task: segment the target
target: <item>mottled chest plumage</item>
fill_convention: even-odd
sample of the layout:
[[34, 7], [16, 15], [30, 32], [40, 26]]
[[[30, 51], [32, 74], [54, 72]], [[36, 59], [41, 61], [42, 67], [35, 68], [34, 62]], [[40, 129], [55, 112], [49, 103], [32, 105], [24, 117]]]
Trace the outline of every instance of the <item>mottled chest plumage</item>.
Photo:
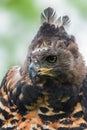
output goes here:
[[[5, 121], [4, 121], [2, 129], [3, 128], [22, 130], [46, 130], [70, 130], [86, 130], [87, 126], [87, 122], [85, 121], [84, 116], [83, 110], [81, 104], [81, 97], [82, 99], [81, 91], [78, 95], [79, 90], [73, 93], [72, 87], [73, 86], [69, 84], [55, 85], [52, 84], [52, 81], [49, 81], [42, 86], [41, 84], [37, 84], [41, 86], [32, 86], [34, 87], [28, 86], [30, 85], [25, 83], [27, 82], [22, 82], [20, 79], [19, 83], [15, 84], [15, 88], [17, 87], [16, 91], [12, 90], [11, 89], [10, 94], [12, 94], [10, 98], [10, 102], [9, 102], [6, 107], [6, 100], [5, 98], [1, 98], [2, 102], [2, 105], [1, 112], [3, 108], [3, 112], [5, 119], [2, 120], [9, 119]], [[8, 110], [8, 105], [11, 108], [9, 109]], [[4, 114], [7, 113], [7, 116]], [[23, 88], [19, 90], [19, 88]], [[2, 106], [4, 105], [5, 107]]]

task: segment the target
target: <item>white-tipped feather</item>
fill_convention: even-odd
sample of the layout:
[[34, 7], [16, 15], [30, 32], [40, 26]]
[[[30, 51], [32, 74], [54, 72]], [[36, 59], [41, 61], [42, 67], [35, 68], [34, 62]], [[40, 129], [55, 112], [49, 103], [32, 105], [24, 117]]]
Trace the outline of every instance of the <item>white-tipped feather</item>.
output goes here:
[[66, 27], [69, 26], [70, 22], [70, 20], [68, 16], [63, 16], [62, 19], [62, 26]]
[[41, 21], [42, 25], [44, 23], [54, 24], [57, 17], [56, 14], [56, 12], [54, 12], [54, 9], [49, 7], [47, 9], [46, 8], [42, 14], [41, 12]]
[[47, 9], [46, 8], [42, 14], [41, 12], [41, 24], [44, 25], [42, 24], [47, 23], [51, 25], [53, 24], [56, 26], [54, 27], [59, 27], [63, 26], [65, 28], [69, 25], [70, 21], [69, 17], [67, 16], [60, 17], [62, 16], [58, 17], [57, 17], [56, 13], [53, 8], [49, 7]]

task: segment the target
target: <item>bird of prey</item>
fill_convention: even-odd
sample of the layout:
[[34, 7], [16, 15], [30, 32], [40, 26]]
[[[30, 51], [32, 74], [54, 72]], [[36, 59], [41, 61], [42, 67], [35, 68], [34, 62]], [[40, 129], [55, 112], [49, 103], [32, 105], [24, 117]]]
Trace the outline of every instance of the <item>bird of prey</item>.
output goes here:
[[74, 36], [67, 33], [67, 27], [70, 23], [70, 20], [68, 16], [57, 17], [56, 13], [52, 7], [47, 7], [41, 14], [41, 25], [36, 35], [29, 46], [27, 55], [23, 67], [16, 66], [12, 67], [6, 74], [2, 81], [0, 89], [0, 130], [87, 130], [87, 76], [87, 71], [85, 63], [83, 58], [80, 52]]

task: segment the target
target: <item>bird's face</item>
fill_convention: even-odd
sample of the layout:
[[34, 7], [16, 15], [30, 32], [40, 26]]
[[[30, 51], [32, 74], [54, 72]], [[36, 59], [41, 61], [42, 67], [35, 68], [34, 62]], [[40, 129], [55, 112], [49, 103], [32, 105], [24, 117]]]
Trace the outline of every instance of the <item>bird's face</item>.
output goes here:
[[82, 82], [86, 74], [86, 68], [82, 57], [80, 53], [79, 52], [78, 47], [75, 40], [74, 36], [70, 35], [66, 32], [66, 27], [68, 27], [70, 20], [68, 16], [59, 17], [59, 19], [56, 15], [56, 12], [51, 8], [49, 8], [45, 10], [44, 11], [41, 15], [41, 25], [36, 35], [29, 46], [27, 57], [24, 64], [23, 71], [23, 75], [25, 75], [35, 82], [36, 80], [34, 79], [41, 79], [37, 81], [42, 81], [38, 83], [40, 83], [45, 80], [47, 81], [49, 77], [52, 81], [57, 78], [56, 82], [57, 80], [59, 84], [69, 82], [67, 83], [79, 84]]
[[47, 40], [43, 41], [40, 45], [37, 44], [34, 49], [33, 49], [31, 54], [30, 57], [30, 63], [28, 68], [30, 77], [32, 78], [30, 79], [34, 79], [36, 77], [43, 77], [45, 79], [46, 77], [58, 79], [62, 78], [63, 80], [63, 76], [65, 79], [67, 75], [73, 71], [75, 64], [74, 65], [75, 58], [76, 58], [78, 54], [77, 54], [78, 52], [77, 51], [78, 49], [76, 44], [72, 42], [69, 44], [68, 45], [67, 41], [63, 40], [59, 40], [59, 41], [54, 39], [50, 39], [49, 42], [50, 43], [49, 45]]

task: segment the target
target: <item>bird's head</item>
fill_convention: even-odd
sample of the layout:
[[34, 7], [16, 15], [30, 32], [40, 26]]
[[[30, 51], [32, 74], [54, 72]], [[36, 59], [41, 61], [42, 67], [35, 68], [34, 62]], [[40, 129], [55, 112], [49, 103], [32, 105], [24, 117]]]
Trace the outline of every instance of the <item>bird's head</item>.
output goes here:
[[29, 74], [32, 79], [39, 78], [37, 77], [45, 79], [49, 78], [53, 80], [54, 79], [55, 79], [60, 82], [74, 82], [74, 80], [81, 80], [82, 77], [85, 73], [84, 74], [85, 70], [84, 63], [80, 54], [78, 50], [77, 44], [74, 41], [73, 43], [72, 35], [70, 39], [70, 40], [65, 39], [61, 39], [59, 40], [56, 38], [50, 38], [49, 40], [44, 38], [40, 42], [42, 41], [41, 45], [38, 48], [38, 43], [37, 45], [33, 51], [31, 52], [30, 57], [30, 63], [28, 67]]
[[27, 58], [27, 70], [32, 80], [35, 80], [35, 78], [40, 78], [47, 79], [47, 77], [53, 80], [54, 79], [55, 79], [60, 82], [78, 82], [82, 80], [85, 74], [85, 66], [81, 55], [79, 52], [78, 47], [75, 40], [74, 36], [70, 35], [67, 33], [65, 28], [69, 23], [70, 21], [68, 16], [65, 16], [57, 18], [56, 15], [56, 14], [52, 8], [48, 8], [43, 11], [45, 12], [41, 14], [41, 20], [42, 24], [37, 34], [29, 47]]
[[[68, 75], [66, 74], [73, 70], [74, 64], [74, 57], [72, 53], [71, 53], [66, 45], [63, 40], [59, 40], [57, 41], [50, 39], [49, 40], [50, 41], [47, 41], [47, 40], [42, 42], [41, 47], [39, 45], [39, 48], [36, 46], [34, 50], [35, 51], [32, 51], [30, 58], [29, 73], [32, 78], [37, 77], [35, 76], [44, 77], [42, 76], [46, 77], [57, 78], [62, 75]], [[49, 45], [47, 45], [48, 42], [51, 44]]]

